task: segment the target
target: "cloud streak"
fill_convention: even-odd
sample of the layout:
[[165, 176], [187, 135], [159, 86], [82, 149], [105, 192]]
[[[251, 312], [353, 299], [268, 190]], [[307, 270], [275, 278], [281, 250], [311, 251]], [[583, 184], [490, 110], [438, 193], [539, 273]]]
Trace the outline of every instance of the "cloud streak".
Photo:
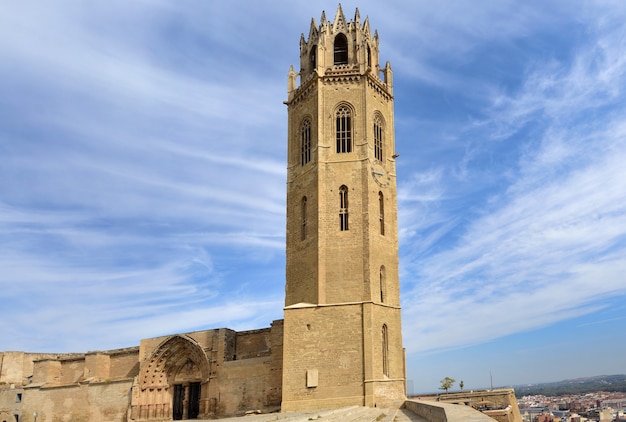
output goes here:
[[[559, 64], [536, 65], [519, 91], [509, 97], [495, 97], [484, 125], [478, 125], [471, 130], [480, 130], [485, 139], [494, 138], [499, 142], [518, 143], [520, 153], [515, 172], [509, 173], [497, 191], [484, 196], [482, 205], [466, 216], [466, 222], [456, 235], [456, 242], [445, 251], [411, 260], [404, 270], [405, 276], [414, 272], [414, 282], [404, 297], [405, 323], [418, 332], [407, 347], [412, 351], [459, 347], [500, 337], [512, 333], [525, 331], [596, 311], [606, 306], [606, 299], [626, 293], [626, 286], [622, 275], [626, 265], [626, 174], [623, 163], [626, 158], [626, 126], [621, 118], [626, 110], [622, 98], [626, 71], [626, 65], [619, 51], [623, 49], [623, 32], [610, 32], [596, 44], [586, 45], [576, 56], [569, 67]], [[532, 122], [541, 121], [540, 130], [529, 137], [524, 128]], [[489, 141], [482, 148], [498, 148]], [[443, 214], [438, 217], [444, 221], [449, 217]]]

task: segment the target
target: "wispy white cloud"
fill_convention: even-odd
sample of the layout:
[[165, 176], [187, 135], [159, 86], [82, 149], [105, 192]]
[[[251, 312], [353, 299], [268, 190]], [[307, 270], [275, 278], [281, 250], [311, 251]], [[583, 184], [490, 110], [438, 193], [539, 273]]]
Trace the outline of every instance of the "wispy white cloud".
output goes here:
[[[446, 250], [410, 262], [403, 271], [410, 275], [408, 294], [404, 297], [405, 322], [416, 335], [409, 337], [408, 349], [414, 351], [464, 346], [547, 325], [601, 309], [605, 299], [626, 292], [626, 286], [621, 275], [626, 267], [626, 174], [623, 163], [626, 158], [626, 126], [621, 118], [626, 110], [621, 100], [626, 74], [626, 63], [620, 53], [624, 47], [624, 31], [613, 29], [607, 33], [600, 33], [597, 40], [583, 45], [570, 64], [562, 63], [535, 64], [520, 91], [511, 96], [496, 98], [482, 133], [488, 140], [495, 132], [500, 142], [518, 143], [520, 153], [516, 171], [509, 173], [498, 191], [484, 197], [484, 203], [474, 212]], [[541, 119], [540, 131], [524, 132], [524, 127]]]
[[[269, 54], [259, 47], [260, 37], [244, 42], [217, 29], [233, 22], [244, 23], [236, 9], [199, 3], [191, 7], [170, 2], [94, 5], [65, 1], [51, 8], [26, 2], [7, 7], [0, 18], [0, 88], [5, 94], [0, 100], [0, 182], [0, 279], [2, 308], [14, 318], [1, 324], [0, 330], [24, 349], [82, 350], [85, 344], [101, 348], [131, 345], [146, 336], [211, 326], [254, 328], [250, 323], [266, 317], [262, 326], [280, 315], [281, 301], [270, 297], [274, 309], [268, 314], [269, 305], [253, 306], [250, 294], [242, 289], [252, 278], [270, 295], [283, 290], [285, 166], [282, 143], [276, 140], [286, 127], [282, 81], [265, 72], [251, 71], [250, 64]], [[250, 28], [243, 27], [241, 36], [250, 37]]]

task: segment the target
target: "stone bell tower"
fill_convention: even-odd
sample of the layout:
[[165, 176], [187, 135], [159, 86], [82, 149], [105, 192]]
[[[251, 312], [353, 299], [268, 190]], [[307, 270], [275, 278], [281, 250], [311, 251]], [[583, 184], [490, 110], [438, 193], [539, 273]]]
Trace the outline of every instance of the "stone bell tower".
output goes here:
[[290, 69], [288, 79], [288, 141], [286, 302], [285, 300], [282, 410], [287, 411], [353, 405], [378, 406], [390, 405], [405, 399], [405, 368], [401, 332], [400, 290], [398, 272], [398, 243], [392, 72], [388, 62], [382, 69], [379, 60], [379, 41], [377, 32], [372, 34], [368, 17], [361, 23], [358, 9], [353, 21], [347, 22], [340, 5], [332, 23], [322, 13], [320, 25], [312, 20], [308, 36], [300, 39], [300, 72]]

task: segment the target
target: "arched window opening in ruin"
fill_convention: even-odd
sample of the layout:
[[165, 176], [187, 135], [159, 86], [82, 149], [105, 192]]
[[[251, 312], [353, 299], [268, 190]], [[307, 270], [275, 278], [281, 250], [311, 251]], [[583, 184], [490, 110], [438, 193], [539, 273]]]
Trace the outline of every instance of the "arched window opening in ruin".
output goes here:
[[334, 44], [334, 65], [343, 65], [348, 64], [348, 42], [346, 36], [341, 33], [335, 37]]

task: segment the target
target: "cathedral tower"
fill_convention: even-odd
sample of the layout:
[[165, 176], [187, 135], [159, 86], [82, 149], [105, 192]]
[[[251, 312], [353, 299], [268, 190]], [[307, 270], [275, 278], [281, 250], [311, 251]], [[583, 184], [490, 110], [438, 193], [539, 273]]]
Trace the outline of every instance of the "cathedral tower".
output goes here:
[[340, 5], [332, 23], [323, 14], [319, 25], [312, 19], [308, 37], [302, 36], [300, 42], [300, 71], [290, 69], [288, 79], [288, 142], [286, 299], [285, 303], [282, 407], [284, 411], [352, 405], [381, 406], [405, 399], [405, 370], [402, 344], [398, 266], [398, 243], [392, 76], [390, 64], [380, 67], [378, 33], [372, 34], [368, 18], [361, 23], [358, 9], [353, 21], [347, 22]]

